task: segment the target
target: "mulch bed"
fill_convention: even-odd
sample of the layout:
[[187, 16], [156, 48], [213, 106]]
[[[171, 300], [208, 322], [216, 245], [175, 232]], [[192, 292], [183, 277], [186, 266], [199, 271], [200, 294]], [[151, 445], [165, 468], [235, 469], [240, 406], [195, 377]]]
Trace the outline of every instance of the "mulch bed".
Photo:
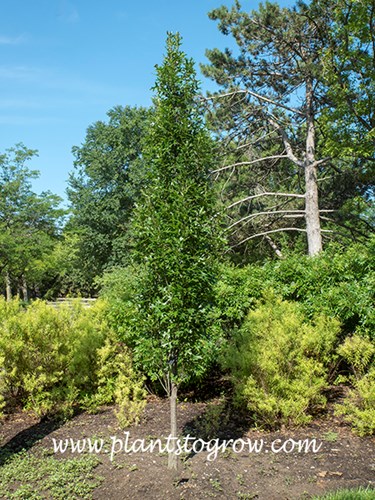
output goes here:
[[[207, 451], [185, 454], [180, 459], [177, 473], [167, 469], [167, 453], [138, 452], [134, 453], [117, 452], [111, 461], [111, 449], [116, 439], [124, 441], [128, 431], [128, 446], [138, 439], [147, 443], [158, 438], [166, 438], [169, 433], [169, 401], [152, 396], [149, 400], [140, 425], [124, 429], [119, 428], [112, 408], [106, 408], [94, 416], [83, 412], [64, 424], [53, 422], [41, 422], [24, 413], [18, 412], [10, 415], [0, 427], [0, 446], [14, 453], [24, 447], [33, 452], [43, 447], [53, 451], [53, 440], [62, 440], [103, 439], [104, 446], [98, 455], [100, 463], [96, 469], [97, 474], [104, 477], [104, 481], [93, 493], [93, 499], [101, 500], [148, 499], [198, 499], [207, 498], [248, 499], [252, 498], [270, 500], [309, 498], [342, 488], [375, 487], [375, 437], [362, 438], [353, 434], [348, 426], [330, 412], [305, 427], [296, 429], [285, 429], [275, 432], [263, 432], [249, 429], [249, 424], [242, 416], [225, 412], [221, 414], [218, 400], [195, 403], [191, 402], [179, 403], [179, 430], [181, 434], [203, 439], [207, 441], [214, 436], [208, 434], [210, 417], [215, 427], [216, 437], [222, 439], [242, 439], [247, 443], [264, 442], [259, 453], [250, 452], [247, 446], [240, 452], [239, 442], [235, 453], [230, 446], [225, 452], [219, 452], [216, 459], [209, 461]], [[297, 449], [307, 439], [315, 439], [318, 451]], [[68, 449], [63, 453], [57, 452], [55, 457], [61, 459], [80, 455]]]

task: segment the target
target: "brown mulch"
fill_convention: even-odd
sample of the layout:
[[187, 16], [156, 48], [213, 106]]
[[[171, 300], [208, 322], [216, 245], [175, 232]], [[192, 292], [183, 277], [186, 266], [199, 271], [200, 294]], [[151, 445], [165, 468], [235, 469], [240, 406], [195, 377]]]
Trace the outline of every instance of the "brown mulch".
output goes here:
[[[111, 407], [93, 415], [83, 413], [64, 424], [38, 421], [23, 413], [12, 414], [0, 427], [0, 447], [16, 452], [23, 447], [32, 451], [43, 447], [53, 451], [53, 440], [103, 439], [104, 445], [102, 451], [97, 455], [101, 461], [95, 472], [106, 479], [93, 493], [93, 499], [101, 500], [150, 499], [200, 499], [209, 498], [278, 500], [283, 499], [302, 499], [343, 488], [375, 487], [375, 437], [356, 437], [344, 422], [329, 413], [303, 428], [273, 432], [263, 432], [249, 429], [248, 423], [241, 416], [215, 411], [216, 400], [206, 403], [187, 402], [179, 404], [179, 433], [209, 440], [208, 423], [210, 414], [218, 438], [224, 439], [263, 440], [263, 449], [258, 453], [246, 451], [236, 453], [230, 449], [219, 453], [215, 460], [207, 460], [207, 451], [186, 454], [180, 459], [177, 474], [167, 469], [167, 454], [157, 452], [152, 453], [142, 452], [132, 453], [118, 452], [110, 461], [110, 450], [114, 439], [124, 440], [129, 432], [129, 445], [137, 439], [143, 439], [146, 443], [169, 435], [169, 402], [165, 399], [150, 397], [141, 424], [124, 430], [119, 428]], [[321, 444], [319, 451], [297, 451], [298, 444], [306, 439], [315, 439], [317, 447]], [[287, 450], [276, 453], [270, 448], [273, 442], [278, 450], [284, 443]], [[73, 454], [68, 450], [64, 453], [56, 453], [57, 458], [69, 457]]]

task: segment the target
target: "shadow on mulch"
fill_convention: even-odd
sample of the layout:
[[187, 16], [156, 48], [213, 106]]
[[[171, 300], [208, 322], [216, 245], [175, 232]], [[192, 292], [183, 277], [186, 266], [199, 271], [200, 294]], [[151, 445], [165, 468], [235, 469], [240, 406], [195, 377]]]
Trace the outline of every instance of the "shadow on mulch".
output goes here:
[[[185, 423], [182, 433], [186, 436], [190, 435], [192, 439], [204, 441], [206, 449], [210, 440], [217, 440], [218, 445], [224, 442], [228, 443], [231, 440], [236, 440], [244, 437], [251, 425], [251, 421], [248, 415], [244, 414], [234, 407], [230, 400], [219, 400], [208, 405], [203, 413]], [[196, 453], [192, 450], [187, 459], [193, 458]]]
[[4, 445], [0, 446], [0, 466], [4, 465], [7, 460], [21, 451], [28, 451], [39, 441], [64, 425], [64, 421], [55, 419], [53, 420], [42, 420], [17, 433], [8, 441]]

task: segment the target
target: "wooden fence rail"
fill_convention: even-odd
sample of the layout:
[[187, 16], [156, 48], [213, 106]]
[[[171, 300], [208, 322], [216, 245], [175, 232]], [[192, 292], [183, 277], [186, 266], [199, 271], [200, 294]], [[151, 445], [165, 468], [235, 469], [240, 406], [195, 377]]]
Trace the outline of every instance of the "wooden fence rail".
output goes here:
[[52, 306], [53, 307], [58, 308], [65, 304], [69, 307], [72, 307], [74, 303], [80, 302], [79, 303], [84, 307], [90, 307], [94, 304], [97, 299], [95, 298], [58, 298], [54, 301], [47, 301], [47, 304]]

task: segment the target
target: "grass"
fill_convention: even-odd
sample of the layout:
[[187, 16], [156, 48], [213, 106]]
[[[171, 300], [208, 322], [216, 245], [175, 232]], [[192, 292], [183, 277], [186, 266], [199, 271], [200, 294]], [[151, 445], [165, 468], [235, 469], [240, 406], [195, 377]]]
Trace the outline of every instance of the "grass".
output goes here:
[[314, 500], [371, 500], [375, 500], [375, 489], [365, 488], [360, 488], [356, 489], [348, 489], [340, 490], [336, 492], [325, 495], [321, 497], [314, 497]]
[[94, 470], [100, 462], [98, 458], [91, 455], [68, 459], [58, 459], [50, 455], [49, 451], [42, 452], [38, 455], [23, 450], [15, 454], [0, 457], [4, 459], [4, 463], [0, 468], [0, 498], [13, 499], [42, 500], [46, 498], [57, 499], [91, 499], [91, 493], [104, 479], [94, 474]]

